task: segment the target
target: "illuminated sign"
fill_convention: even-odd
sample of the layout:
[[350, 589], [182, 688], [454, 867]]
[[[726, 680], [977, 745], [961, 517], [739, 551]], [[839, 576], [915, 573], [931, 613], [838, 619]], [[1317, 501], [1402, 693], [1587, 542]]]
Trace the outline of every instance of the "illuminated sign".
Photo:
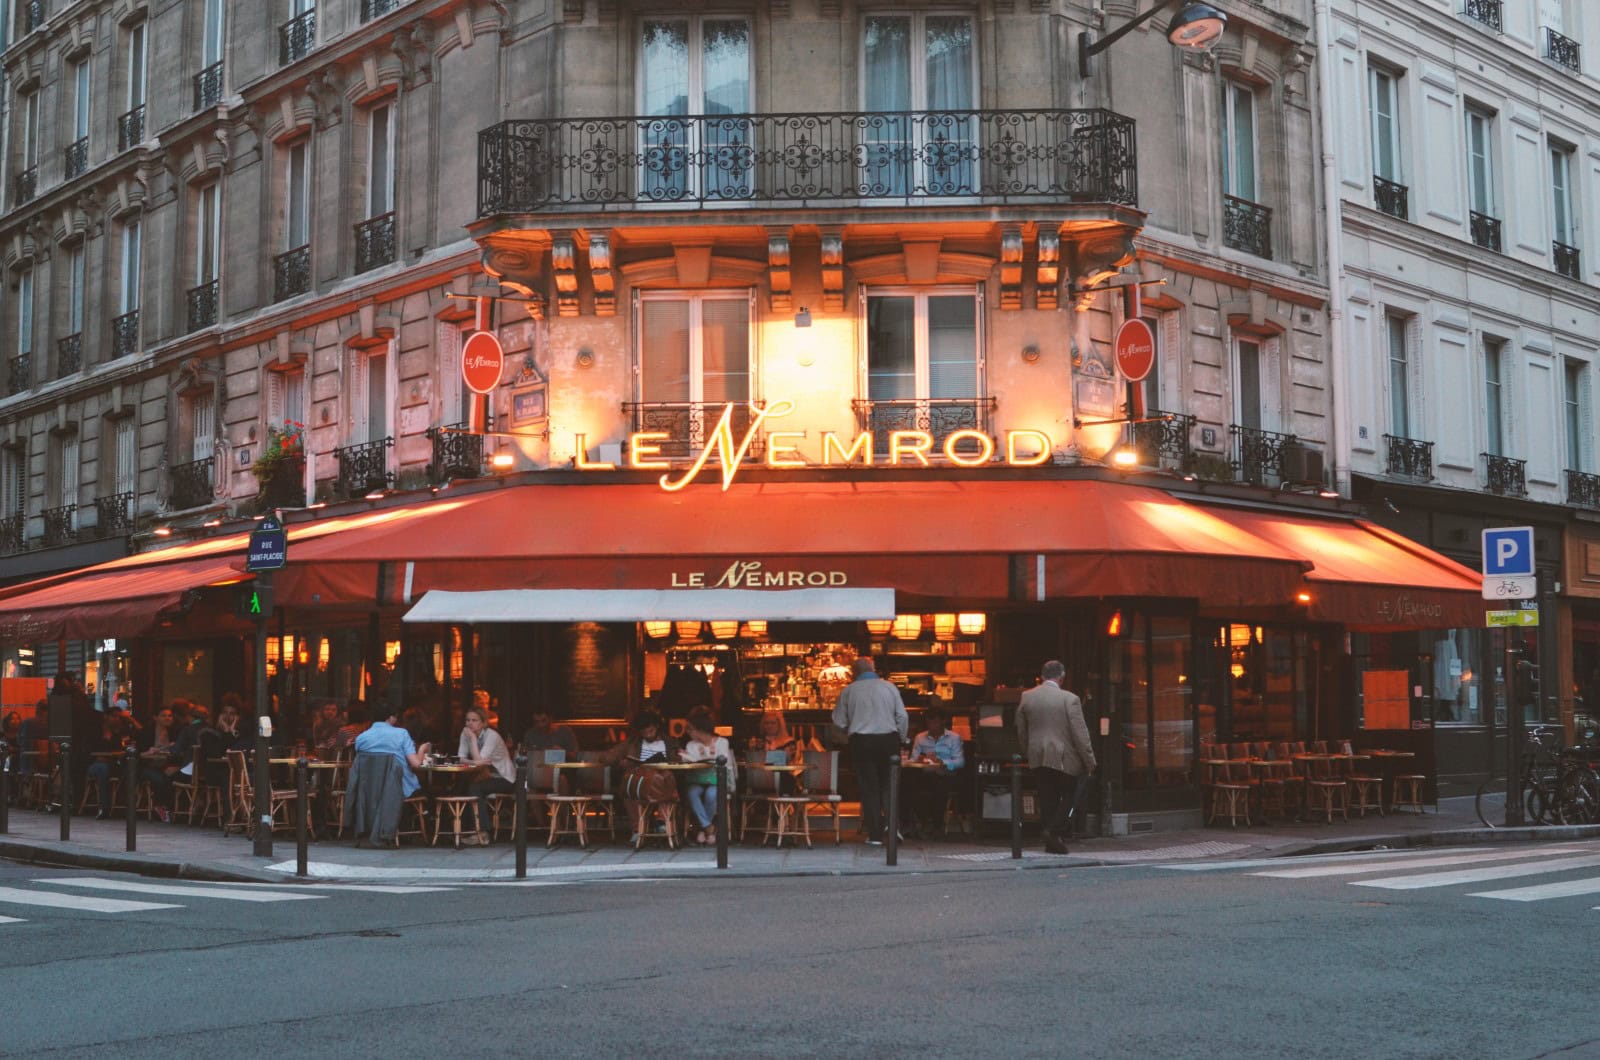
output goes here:
[[[874, 431], [859, 431], [846, 441], [835, 431], [821, 433], [821, 467], [933, 466], [930, 458], [937, 453], [957, 467], [981, 467], [997, 461], [1012, 467], [1042, 466], [1051, 460], [1053, 441], [1045, 432], [1030, 429], [1010, 430], [997, 437], [972, 429], [954, 431], [940, 443], [928, 431], [904, 430], [889, 431], [880, 448], [880, 439]], [[693, 462], [675, 478], [670, 474], [672, 464], [662, 456], [663, 446], [673, 438], [669, 433], [656, 431], [635, 432], [629, 436], [627, 468], [634, 470], [662, 470], [660, 488], [676, 493], [696, 480], [715, 454], [720, 465], [723, 491], [728, 489], [744, 464], [764, 422], [792, 414], [795, 404], [782, 400], [764, 406], [749, 404], [749, 424], [741, 438], [736, 438], [732, 423], [737, 404], [726, 405]], [[797, 444], [808, 436], [804, 431], [770, 431], [766, 434], [764, 455], [755, 458], [771, 469], [795, 469], [812, 467], [800, 453]], [[574, 467], [584, 471], [617, 471], [617, 463], [588, 460], [586, 435], [576, 434]]]
[[842, 570], [766, 569], [762, 561], [734, 561], [715, 581], [709, 582], [705, 571], [672, 572], [670, 586], [674, 588], [720, 588], [743, 589], [821, 587], [834, 587], [848, 585], [848, 575]]

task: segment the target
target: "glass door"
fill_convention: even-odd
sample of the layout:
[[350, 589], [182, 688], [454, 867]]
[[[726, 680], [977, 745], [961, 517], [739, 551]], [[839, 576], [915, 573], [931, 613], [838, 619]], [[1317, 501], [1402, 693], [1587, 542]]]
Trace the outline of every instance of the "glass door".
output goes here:
[[643, 118], [639, 127], [641, 198], [647, 201], [668, 202], [749, 198], [753, 187], [752, 127], [749, 118], [751, 92], [749, 23], [745, 19], [691, 18], [644, 21], [642, 28], [640, 87]]
[[976, 104], [974, 28], [971, 16], [919, 13], [906, 15], [871, 15], [865, 21], [863, 46], [864, 139], [868, 150], [858, 192], [864, 198], [969, 195], [977, 192], [977, 132], [971, 111]]

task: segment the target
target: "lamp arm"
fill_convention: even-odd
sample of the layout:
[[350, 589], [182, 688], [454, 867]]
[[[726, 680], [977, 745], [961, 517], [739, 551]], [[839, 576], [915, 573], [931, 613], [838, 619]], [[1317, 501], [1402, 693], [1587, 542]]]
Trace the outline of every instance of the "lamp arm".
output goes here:
[[1080, 73], [1087, 77], [1089, 58], [1109, 48], [1124, 36], [1151, 19], [1158, 13], [1174, 4], [1178, 0], [1160, 0], [1147, 11], [1131, 20], [1104, 37], [1093, 41], [1088, 32], [1079, 32], [1079, 45]]

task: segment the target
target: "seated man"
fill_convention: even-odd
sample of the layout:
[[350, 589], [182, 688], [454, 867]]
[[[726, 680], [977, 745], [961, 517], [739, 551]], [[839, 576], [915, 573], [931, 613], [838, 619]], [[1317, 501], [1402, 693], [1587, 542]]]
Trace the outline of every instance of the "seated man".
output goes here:
[[354, 740], [355, 759], [350, 774], [346, 798], [358, 844], [366, 837], [372, 844], [386, 843], [395, 838], [404, 801], [420, 788], [415, 772], [431, 749], [431, 744], [415, 745], [410, 734], [398, 726], [399, 708], [392, 704], [387, 707], [385, 720], [375, 722]]
[[578, 748], [575, 734], [569, 726], [554, 724], [552, 716], [547, 708], [536, 708], [532, 716], [532, 723], [525, 735], [523, 749], [532, 764], [543, 763], [542, 752], [548, 750], [563, 750], [568, 761], [576, 760]]
[[907, 804], [912, 816], [914, 830], [928, 837], [943, 834], [945, 826], [945, 807], [956, 782], [957, 775], [964, 765], [964, 747], [962, 738], [947, 728], [948, 717], [943, 707], [931, 706], [924, 711], [925, 730], [915, 738], [910, 760], [928, 764], [929, 768], [904, 770], [902, 779], [909, 782]]

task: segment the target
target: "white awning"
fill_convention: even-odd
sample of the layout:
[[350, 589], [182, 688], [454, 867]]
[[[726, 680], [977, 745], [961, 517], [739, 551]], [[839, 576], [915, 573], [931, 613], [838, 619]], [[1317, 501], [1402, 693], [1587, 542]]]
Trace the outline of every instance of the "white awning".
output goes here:
[[810, 588], [783, 590], [713, 589], [655, 590], [635, 589], [555, 589], [460, 591], [429, 590], [404, 617], [405, 622], [466, 624], [531, 622], [693, 620], [850, 621], [895, 618], [895, 591], [891, 588]]

